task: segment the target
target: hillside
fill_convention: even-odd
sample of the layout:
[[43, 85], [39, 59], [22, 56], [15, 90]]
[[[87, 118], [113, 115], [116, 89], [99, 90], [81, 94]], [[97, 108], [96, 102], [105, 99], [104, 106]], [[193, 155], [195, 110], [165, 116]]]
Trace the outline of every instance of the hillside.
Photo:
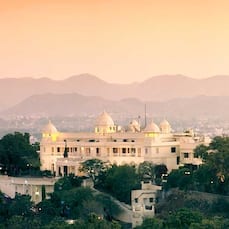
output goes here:
[[224, 108], [229, 107], [229, 96], [199, 96], [191, 98], [180, 98], [162, 102], [156, 102], [152, 101], [144, 102], [140, 100], [132, 98], [124, 99], [116, 101], [93, 96], [84, 96], [76, 93], [62, 94], [47, 94], [31, 96], [15, 106], [0, 113], [1, 116], [10, 115], [30, 115], [53, 116], [79, 116], [87, 114], [97, 114], [104, 110], [113, 113], [125, 115], [127, 117], [136, 117], [139, 115], [144, 115], [144, 108], [146, 103], [147, 113], [148, 118], [157, 116], [166, 117], [185, 117], [188, 119], [195, 117], [202, 118], [216, 117], [214, 118], [224, 118], [229, 116], [229, 110]]
[[21, 102], [27, 98], [34, 95], [40, 95], [50, 93], [58, 94], [77, 93], [86, 96], [96, 96], [111, 100], [119, 100], [127, 98], [135, 98], [144, 101], [165, 101], [177, 98], [189, 98], [202, 95], [209, 96], [229, 96], [229, 92], [225, 86], [229, 84], [229, 76], [217, 76], [199, 80], [180, 75], [164, 75], [151, 77], [151, 78], [142, 82], [127, 84], [114, 84], [106, 82], [93, 75], [85, 74], [73, 76], [64, 80], [53, 80], [46, 78], [35, 79], [31, 78], [23, 78], [19, 79], [13, 78], [6, 78], [0, 79], [0, 110], [4, 110]]

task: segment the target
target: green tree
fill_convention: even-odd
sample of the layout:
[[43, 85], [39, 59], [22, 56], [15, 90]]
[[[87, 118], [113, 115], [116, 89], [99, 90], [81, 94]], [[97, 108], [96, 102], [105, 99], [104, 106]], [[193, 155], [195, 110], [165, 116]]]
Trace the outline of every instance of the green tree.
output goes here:
[[45, 185], [42, 185], [42, 200], [45, 200], [46, 198], [46, 192]]
[[[74, 226], [69, 224], [62, 219], [63, 218], [54, 217], [50, 222], [45, 224], [42, 228], [47, 229], [72, 229], [76, 228]], [[80, 226], [79, 229], [81, 228]]]
[[80, 177], [78, 177], [73, 174], [68, 174], [70, 175], [61, 178], [56, 182], [54, 186], [54, 190], [58, 192], [59, 191], [69, 190], [76, 187], [80, 187], [82, 182], [82, 178]]
[[43, 225], [48, 223], [55, 217], [61, 216], [60, 215], [60, 202], [56, 203], [53, 203], [53, 201], [49, 199], [48, 200], [44, 200], [37, 205], [37, 207], [38, 215]]
[[196, 152], [204, 157], [204, 163], [195, 173], [195, 179], [198, 184], [202, 184], [202, 189], [204, 183], [204, 190], [210, 192], [227, 195], [229, 194], [229, 137], [215, 137], [210, 144], [209, 147], [201, 146], [198, 148], [197, 146]]
[[140, 180], [143, 181], [152, 181], [153, 183], [155, 176], [155, 166], [152, 162], [148, 161], [143, 161], [145, 162], [140, 163], [137, 170], [139, 177]]
[[109, 167], [109, 165], [101, 160], [97, 159], [89, 159], [91, 160], [87, 160], [83, 162], [82, 162], [80, 170], [81, 171], [88, 175], [92, 179], [95, 184], [96, 185], [99, 181], [98, 179], [101, 174], [101, 173], [105, 173]]
[[95, 214], [91, 214], [88, 218], [88, 220], [86, 222], [86, 228], [91, 229], [101, 228], [102, 229], [121, 229], [121, 227], [118, 223], [114, 221], [110, 222], [108, 222], [102, 219]]
[[217, 179], [216, 174], [216, 170], [212, 168], [208, 165], [206, 164], [202, 164], [195, 172], [194, 170], [193, 177], [193, 181], [195, 185], [195, 187], [198, 191], [207, 192], [214, 192], [214, 191], [216, 188]]
[[58, 210], [60, 215], [64, 217], [70, 217], [75, 218], [80, 217], [84, 217], [82, 209], [83, 203], [85, 201], [89, 201], [93, 199], [93, 197], [92, 190], [88, 188], [79, 187], [77, 188], [72, 188], [67, 190], [63, 190], [55, 191], [55, 192], [51, 194], [51, 201], [54, 207]]
[[[7, 201], [5, 199], [4, 195], [0, 190], [0, 223], [4, 224], [5, 223], [9, 216], [9, 202], [7, 205]], [[10, 199], [9, 200], [10, 202]]]
[[178, 187], [185, 190], [189, 189], [190, 187], [193, 183], [193, 178], [192, 173], [189, 168], [183, 167], [180, 168], [176, 170], [172, 170], [168, 176], [166, 185], [165, 186], [166, 189]]
[[135, 229], [164, 229], [163, 222], [163, 220], [155, 218], [145, 218], [142, 224], [142, 225], [135, 227]]
[[35, 229], [43, 228], [41, 227], [41, 223], [40, 221], [36, 219], [31, 217], [26, 217], [17, 215], [13, 215], [7, 222], [7, 228], [10, 229], [32, 229], [37, 228]]
[[211, 206], [211, 212], [213, 212], [215, 214], [219, 215], [219, 214], [229, 219], [229, 200], [227, 198], [223, 197], [220, 197], [218, 198], [214, 201], [213, 202]]
[[155, 173], [155, 183], [159, 185], [161, 184], [163, 179], [167, 178], [167, 174], [168, 170], [166, 166], [167, 165], [161, 164], [157, 164], [159, 165], [155, 165], [154, 169]]
[[134, 166], [126, 165], [118, 166], [114, 165], [107, 171], [107, 175], [106, 177], [104, 186], [105, 190], [121, 201], [128, 203], [130, 203], [131, 195], [131, 190], [138, 188], [140, 188], [140, 184], [139, 179]]
[[190, 225], [194, 223], [201, 223], [202, 219], [202, 215], [198, 212], [183, 208], [184, 209], [180, 209], [170, 215], [167, 219], [165, 223], [167, 226], [167, 228], [176, 229], [189, 229]]
[[17, 194], [9, 206], [9, 215], [15, 215], [26, 216], [30, 216], [31, 214], [31, 210], [30, 210], [32, 206], [31, 197], [28, 195], [23, 195]]
[[225, 229], [229, 228], [229, 220], [224, 218], [215, 216], [216, 217], [210, 218], [212, 219], [204, 218], [201, 222], [197, 223], [192, 223], [189, 228], [190, 229]]
[[1, 163], [5, 166], [7, 171], [9, 175], [17, 175], [21, 172], [24, 171], [22, 172], [30, 173], [35, 171], [39, 171], [40, 162], [39, 161], [39, 157], [37, 151], [38, 145], [31, 145], [29, 141], [29, 137], [30, 137], [28, 133], [23, 134], [18, 132], [13, 133], [15, 134], [8, 134], [3, 137], [0, 141], [0, 159]]
[[95, 197], [96, 201], [102, 206], [104, 218], [108, 220], [109, 221], [111, 221], [114, 217], [122, 212], [122, 210], [112, 199], [109, 195], [105, 194], [97, 194]]
[[199, 157], [203, 159], [204, 160], [207, 158], [208, 152], [209, 147], [205, 145], [202, 144], [198, 146], [194, 149], [194, 153], [195, 157]]

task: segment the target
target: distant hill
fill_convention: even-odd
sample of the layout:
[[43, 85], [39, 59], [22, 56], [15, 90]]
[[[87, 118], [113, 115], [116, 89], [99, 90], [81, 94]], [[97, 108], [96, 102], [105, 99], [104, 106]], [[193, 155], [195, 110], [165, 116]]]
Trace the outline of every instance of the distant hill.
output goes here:
[[35, 79], [31, 78], [20, 78], [22, 79], [8, 78], [0, 79], [0, 110], [4, 110], [21, 102], [25, 99], [33, 95], [40, 95], [48, 93], [62, 94], [73, 93], [77, 93], [86, 96], [94, 96], [101, 97], [108, 100], [119, 100], [127, 98], [135, 98], [144, 101], [164, 101], [179, 98], [189, 98], [202, 95], [209, 96], [229, 96], [229, 91], [225, 85], [229, 85], [229, 76], [216, 76], [209, 78], [199, 80], [180, 75], [167, 75], [155, 76], [145, 81], [137, 83], [127, 84], [114, 84], [106, 82], [93, 75], [85, 74], [73, 76], [64, 80], [53, 80], [46, 78]]
[[110, 100], [106, 100], [100, 97], [90, 96], [84, 96], [76, 93], [62, 94], [49, 94], [37, 95], [32, 96], [26, 99], [22, 102], [5, 111], [1, 112], [1, 116], [10, 115], [30, 115], [53, 116], [79, 116], [87, 114], [97, 114], [105, 110], [112, 113], [121, 114], [132, 117], [136, 117], [139, 115], [144, 115], [144, 108], [146, 103], [147, 111], [147, 115], [150, 117], [160, 116], [167, 117], [186, 117], [187, 119], [195, 117], [202, 118], [215, 117], [224, 118], [229, 116], [229, 96], [199, 96], [191, 98], [180, 98], [167, 101], [156, 102], [152, 101], [144, 102], [140, 100], [132, 98], [123, 99], [118, 101]]

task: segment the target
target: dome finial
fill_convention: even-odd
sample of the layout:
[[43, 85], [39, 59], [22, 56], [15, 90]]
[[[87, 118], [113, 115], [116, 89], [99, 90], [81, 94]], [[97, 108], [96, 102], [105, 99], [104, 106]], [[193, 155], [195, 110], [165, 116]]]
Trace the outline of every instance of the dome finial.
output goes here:
[[52, 123], [50, 119], [48, 120], [48, 124], [44, 126], [43, 130], [42, 128], [42, 133], [49, 133], [47, 134], [57, 133], [58, 131], [54, 125]]
[[160, 129], [162, 133], [170, 133], [171, 131], [171, 126], [169, 122], [165, 119], [160, 123]]
[[158, 128], [157, 123], [156, 125], [153, 121], [153, 118], [149, 124], [148, 123], [145, 129], [144, 128], [144, 132], [150, 132], [159, 133], [160, 131], [159, 126]]

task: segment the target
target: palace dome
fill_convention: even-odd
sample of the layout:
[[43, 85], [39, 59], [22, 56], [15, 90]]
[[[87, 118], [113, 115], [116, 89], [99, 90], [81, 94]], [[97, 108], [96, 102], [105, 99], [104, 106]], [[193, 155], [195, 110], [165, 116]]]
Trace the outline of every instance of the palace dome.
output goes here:
[[136, 132], [140, 132], [140, 125], [138, 121], [136, 120], [132, 120], [128, 126], [128, 129], [133, 132], [138, 131]]
[[114, 126], [114, 124], [113, 120], [110, 115], [106, 112], [105, 111], [97, 117], [95, 124], [97, 126]]
[[171, 131], [171, 127], [170, 123], [166, 120], [164, 119], [160, 124], [160, 128], [162, 132], [167, 132], [167, 133]]
[[42, 133], [46, 133], [50, 134], [57, 133], [58, 132], [56, 128], [51, 122], [50, 119], [48, 123], [46, 126], [44, 126], [43, 130], [42, 128]]
[[133, 120], [132, 119], [131, 124], [135, 126], [139, 126], [139, 122], [137, 120]]
[[160, 131], [160, 130], [157, 124], [155, 124], [152, 120], [146, 127], [144, 130], [144, 132], [150, 132], [159, 133]]

